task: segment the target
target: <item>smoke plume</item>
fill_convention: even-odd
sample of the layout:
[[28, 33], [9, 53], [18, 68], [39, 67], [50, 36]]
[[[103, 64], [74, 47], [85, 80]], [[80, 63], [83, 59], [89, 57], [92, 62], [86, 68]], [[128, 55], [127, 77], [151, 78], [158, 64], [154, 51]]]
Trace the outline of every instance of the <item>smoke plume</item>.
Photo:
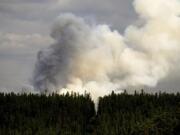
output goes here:
[[178, 63], [180, 47], [180, 2], [177, 0], [157, 0], [152, 2], [152, 0], [134, 0], [134, 6], [136, 11], [139, 16], [139, 22], [144, 22], [138, 25], [132, 25], [127, 27], [123, 36], [116, 30], [111, 30], [108, 25], [96, 25], [90, 24], [83, 19], [72, 14], [61, 14], [57, 19], [52, 29], [51, 35], [56, 42], [48, 48], [39, 52], [37, 58], [33, 80], [33, 84], [36, 89], [41, 91], [48, 90], [49, 92], [57, 90], [61, 93], [68, 91], [72, 91], [82, 93], [87, 92], [91, 93], [93, 99], [97, 99], [98, 96], [102, 96], [108, 93], [112, 90], [121, 89], [131, 86], [148, 86], [152, 87], [157, 85], [158, 81], [166, 77], [175, 67], [174, 65]]

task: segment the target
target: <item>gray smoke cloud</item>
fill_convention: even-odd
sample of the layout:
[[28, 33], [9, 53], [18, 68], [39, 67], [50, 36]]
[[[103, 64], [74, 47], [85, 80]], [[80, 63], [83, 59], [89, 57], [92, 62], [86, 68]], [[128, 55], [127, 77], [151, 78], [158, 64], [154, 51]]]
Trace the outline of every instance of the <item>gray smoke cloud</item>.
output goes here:
[[37, 58], [33, 79], [33, 84], [36, 89], [41, 91], [48, 90], [49, 92], [58, 91], [60, 94], [69, 91], [79, 92], [81, 95], [86, 91], [90, 93], [95, 101], [100, 96], [107, 94], [113, 90], [121, 90], [128, 87], [139, 86], [148, 86], [152, 87], [156, 86], [159, 81], [167, 76], [175, 68], [175, 64], [177, 65], [180, 57], [179, 53], [180, 49], [180, 2], [177, 0], [166, 1], [168, 0], [157, 0], [153, 3], [152, 0], [134, 0], [134, 7], [140, 19], [136, 22], [144, 22], [137, 25], [132, 25], [127, 27], [123, 36], [116, 30], [111, 30], [109, 26], [104, 24], [100, 25], [90, 24], [83, 19], [72, 14], [62, 14], [58, 17], [53, 26], [51, 35], [56, 42], [48, 48], [39, 52]]

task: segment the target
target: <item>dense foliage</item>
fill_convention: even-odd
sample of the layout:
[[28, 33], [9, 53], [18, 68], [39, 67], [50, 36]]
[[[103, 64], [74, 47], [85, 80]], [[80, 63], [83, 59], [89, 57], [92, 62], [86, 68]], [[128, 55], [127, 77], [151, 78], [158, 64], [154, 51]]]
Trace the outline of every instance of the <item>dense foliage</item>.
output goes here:
[[97, 118], [97, 123], [96, 131], [97, 135], [180, 135], [180, 95], [161, 93], [153, 95], [149, 94], [145, 94], [143, 91], [139, 94], [135, 93], [134, 95], [128, 95], [126, 92], [122, 94], [117, 95], [113, 93], [109, 96], [107, 96], [100, 98], [98, 111]]
[[87, 124], [89, 121], [89, 119], [95, 115], [94, 104], [90, 98], [91, 97], [87, 94], [84, 96], [73, 94], [60, 95], [54, 94], [48, 96], [44, 95], [35, 95], [31, 94], [27, 95], [26, 94], [18, 95], [12, 93], [10, 94], [0, 94], [0, 135], [58, 135], [82, 135], [86, 134]]
[[0, 135], [180, 135], [180, 94], [172, 94], [160, 93], [152, 95], [153, 94], [146, 94], [142, 91], [139, 95], [136, 91], [134, 95], [130, 95], [126, 93], [119, 94], [115, 94], [113, 91], [111, 95], [103, 97], [99, 99], [98, 111], [95, 113], [93, 100], [92, 102], [89, 94], [85, 94], [84, 96], [72, 93], [72, 94], [61, 95], [55, 94], [48, 95], [20, 94], [16, 94], [12, 93], [8, 94], [0, 93]]

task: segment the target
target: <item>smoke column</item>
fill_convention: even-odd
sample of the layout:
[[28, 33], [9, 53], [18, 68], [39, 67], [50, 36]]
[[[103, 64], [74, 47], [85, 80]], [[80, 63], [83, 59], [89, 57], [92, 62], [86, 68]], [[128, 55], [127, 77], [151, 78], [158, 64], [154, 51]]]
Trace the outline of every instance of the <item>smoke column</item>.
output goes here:
[[158, 81], [166, 77], [175, 67], [174, 65], [177, 64], [180, 57], [180, 17], [179, 19], [180, 11], [180, 2], [177, 0], [158, 0], [154, 1], [150, 0], [135, 0], [133, 4], [136, 11], [139, 16], [139, 21], [144, 23], [140, 25], [132, 25], [127, 27], [123, 36], [118, 31], [110, 29], [108, 25], [93, 25], [89, 24], [83, 19], [72, 14], [61, 14], [57, 19], [52, 29], [51, 35], [56, 42], [48, 48], [39, 52], [37, 58], [33, 79], [33, 84], [36, 89], [42, 91], [47, 90], [50, 92], [57, 90], [59, 93], [63, 93], [67, 91], [72, 91], [82, 93], [86, 91], [90, 93], [95, 100], [100, 96], [107, 94], [112, 90], [119, 89], [123, 89], [130, 86], [148, 86], [152, 87], [157, 85]]

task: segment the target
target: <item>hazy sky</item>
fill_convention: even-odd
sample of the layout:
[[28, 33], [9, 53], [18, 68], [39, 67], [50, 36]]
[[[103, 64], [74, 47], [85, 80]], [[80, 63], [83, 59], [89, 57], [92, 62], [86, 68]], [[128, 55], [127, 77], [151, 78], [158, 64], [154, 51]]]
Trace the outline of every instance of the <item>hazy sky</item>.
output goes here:
[[[104, 23], [109, 25], [113, 29], [117, 29], [123, 34], [125, 28], [130, 24], [136, 23], [137, 16], [133, 9], [132, 4], [133, 0], [0, 0], [0, 91], [5, 91], [7, 88], [10, 92], [13, 89], [17, 89], [23, 87], [29, 87], [31, 79], [37, 52], [41, 49], [46, 47], [53, 42], [53, 39], [49, 36], [52, 24], [56, 18], [59, 14], [68, 12], [85, 18], [93, 23], [101, 24]], [[179, 85], [180, 80], [178, 74], [178, 70], [168, 77], [161, 81], [157, 87], [160, 89], [163, 88], [168, 90], [175, 89], [171, 91], [179, 91], [180, 83]]]

